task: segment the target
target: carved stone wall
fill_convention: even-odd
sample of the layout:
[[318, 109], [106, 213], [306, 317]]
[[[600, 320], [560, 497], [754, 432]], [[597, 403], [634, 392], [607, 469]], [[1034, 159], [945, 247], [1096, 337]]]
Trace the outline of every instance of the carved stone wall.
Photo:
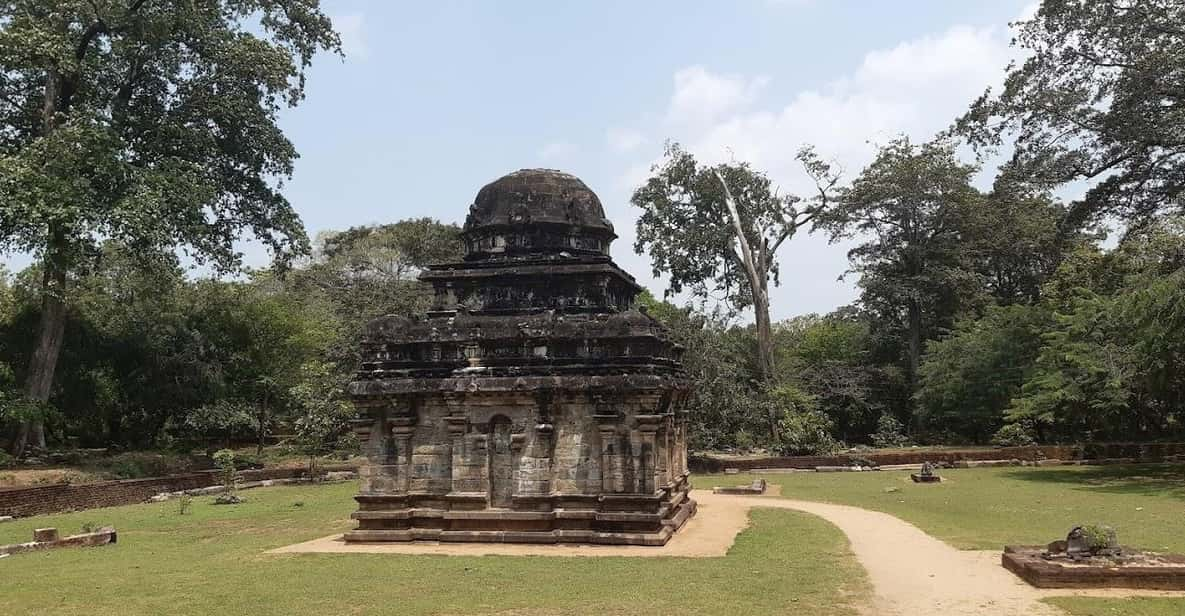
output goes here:
[[464, 262], [433, 266], [420, 277], [435, 286], [435, 306], [421, 318], [379, 317], [367, 327], [362, 345], [363, 364], [350, 390], [361, 415], [355, 425], [370, 464], [363, 471], [357, 529], [346, 534], [347, 541], [399, 541], [418, 540], [621, 543], [661, 545], [695, 512], [687, 474], [685, 401], [690, 390], [679, 361], [682, 350], [656, 321], [633, 307], [639, 286], [607, 256], [614, 234], [597, 197], [575, 177], [548, 169], [514, 172], [480, 190], [462, 232], [469, 251]]

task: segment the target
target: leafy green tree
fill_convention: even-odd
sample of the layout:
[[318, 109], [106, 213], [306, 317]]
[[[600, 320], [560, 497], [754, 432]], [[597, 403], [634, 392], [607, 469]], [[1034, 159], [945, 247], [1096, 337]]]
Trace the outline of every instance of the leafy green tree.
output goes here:
[[309, 476], [316, 476], [316, 458], [330, 453], [342, 445], [347, 436], [351, 436], [349, 420], [355, 416], [355, 411], [344, 390], [345, 381], [325, 362], [313, 361], [303, 365], [300, 382], [292, 388], [290, 395], [297, 408], [293, 423], [296, 448], [309, 459]]
[[1066, 261], [1044, 294], [1053, 313], [1053, 323], [1043, 335], [1043, 344], [1032, 374], [1008, 409], [1008, 420], [1030, 424], [1044, 440], [1050, 437], [1085, 440], [1143, 439], [1179, 436], [1182, 432], [1182, 403], [1185, 399], [1185, 336], [1181, 332], [1185, 322], [1185, 223], [1174, 217], [1129, 235], [1126, 241], [1109, 253], [1081, 250]]
[[[735, 309], [753, 308], [756, 327], [758, 369], [761, 380], [768, 382], [772, 378], [773, 346], [768, 289], [770, 281], [778, 285], [777, 252], [781, 245], [828, 207], [828, 195], [838, 176], [807, 147], [799, 152], [798, 157], [819, 188], [817, 197], [805, 200], [793, 195], [779, 195], [766, 175], [741, 162], [704, 167], [677, 144], [668, 144], [664, 162], [652, 168], [652, 176], [632, 194], [631, 203], [643, 211], [637, 222], [636, 252], [648, 251], [655, 275], [667, 274], [670, 285], [669, 293], [679, 293], [686, 288], [702, 298], [717, 295]], [[776, 438], [777, 417], [769, 415], [768, 430]]]
[[667, 327], [673, 336], [684, 348], [682, 361], [690, 379], [695, 385], [690, 403], [689, 430], [691, 447], [699, 449], [749, 448], [757, 444], [757, 436], [769, 430], [765, 423], [768, 410], [754, 360], [755, 340], [751, 329], [730, 325], [730, 319], [719, 311], [705, 313], [689, 307], [678, 307], [668, 302], [655, 299], [648, 291], [639, 296], [639, 306]]
[[989, 307], [982, 318], [961, 320], [948, 337], [928, 343], [920, 368], [919, 386], [915, 395], [917, 423], [920, 429], [941, 441], [962, 440], [983, 444], [1004, 424], [1006, 410], [1032, 372], [1043, 342], [1042, 333], [1052, 325], [1050, 310], [1044, 306], [1014, 305]]
[[1044, 192], [1034, 189], [1018, 178], [1010, 164], [997, 176], [992, 189], [976, 207], [967, 208], [964, 213], [960, 233], [969, 268], [978, 275], [984, 294], [997, 304], [1007, 305], [1021, 303], [1032, 304], [1040, 301], [1042, 285], [1050, 279], [1066, 253], [1093, 238], [1069, 227], [1067, 208]]
[[341, 326], [340, 336], [328, 353], [344, 372], [356, 369], [358, 345], [362, 329], [368, 321], [379, 315], [392, 314], [411, 316], [427, 309], [432, 299], [431, 287], [415, 279], [427, 265], [460, 260], [464, 252], [459, 227], [427, 218], [402, 220], [392, 224], [358, 227], [339, 232], [328, 232], [318, 236], [312, 261], [290, 273], [283, 283], [294, 292], [322, 298], [333, 311]]
[[915, 383], [924, 340], [935, 338], [942, 328], [949, 328], [968, 297], [978, 292], [975, 275], [968, 269], [961, 233], [967, 211], [978, 204], [981, 195], [969, 184], [975, 167], [958, 162], [950, 143], [934, 142], [918, 145], [901, 136], [882, 147], [874, 161], [838, 197], [834, 206], [819, 222], [835, 240], [857, 237], [865, 240], [848, 252], [853, 272], [860, 274], [861, 304], [885, 327], [902, 333], [905, 341], [904, 359], [910, 383]]
[[195, 286], [191, 308], [191, 327], [203, 335], [209, 355], [204, 360], [217, 366], [221, 377], [220, 387], [213, 402], [254, 409], [257, 444], [260, 449], [279, 415], [287, 414], [294, 406], [288, 394], [300, 381], [305, 363], [321, 355], [337, 337], [336, 323], [323, 304], [306, 303], [277, 284], [270, 284], [266, 274], [250, 283], [206, 281]]
[[775, 351], [778, 382], [793, 384], [813, 397], [816, 407], [830, 419], [833, 435], [839, 440], [847, 442], [863, 441], [873, 431], [876, 419], [886, 407], [885, 400], [891, 372], [874, 363], [871, 353], [870, 325], [864, 320], [838, 314], [822, 316], [806, 315], [775, 324]]
[[[233, 249], [241, 231], [248, 230], [282, 260], [308, 249], [302, 225], [280, 190], [280, 179], [290, 175], [296, 151], [276, 124], [281, 108], [298, 103], [304, 93], [304, 73], [318, 49], [339, 49], [338, 38], [316, 0], [221, 0], [205, 2], [151, 2], [144, 0], [6, 0], [0, 3], [0, 248], [29, 251], [41, 258], [40, 323], [25, 382], [25, 395], [41, 403], [50, 398], [65, 328], [71, 277], [87, 269], [103, 239], [115, 240], [144, 261], [174, 261], [178, 247], [195, 259], [226, 270], [238, 265], [240, 255]], [[13, 447], [20, 452], [30, 440], [44, 446], [41, 424], [25, 423]]]
[[1185, 170], [1185, 5], [1175, 0], [1141, 0], [1126, 2], [1087, 0], [1044, 0], [1033, 18], [1019, 23], [1014, 43], [1026, 51], [1025, 61], [1011, 65], [1000, 93], [986, 92], [956, 124], [955, 129], [979, 149], [990, 151], [1003, 144], [1014, 145], [1013, 160], [1027, 181], [1046, 187], [1076, 180], [1093, 182], [1084, 198], [1076, 204], [1073, 218], [1079, 221], [1107, 213], [1135, 222], [1148, 222], [1158, 212], [1182, 208]]

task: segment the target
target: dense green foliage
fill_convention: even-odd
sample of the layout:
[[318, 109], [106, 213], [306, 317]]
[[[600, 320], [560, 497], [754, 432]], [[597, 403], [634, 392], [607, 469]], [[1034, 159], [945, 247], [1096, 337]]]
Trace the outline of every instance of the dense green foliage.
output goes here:
[[[117, 244], [106, 243], [89, 275], [77, 279], [67, 313], [67, 339], [59, 365], [60, 377], [47, 406], [50, 443], [131, 448], [169, 447], [214, 449], [234, 442], [263, 441], [273, 434], [289, 436], [294, 447], [311, 458], [339, 446], [352, 413], [342, 390], [354, 368], [359, 332], [366, 319], [385, 313], [410, 314], [425, 307], [431, 292], [414, 277], [426, 262], [460, 257], [457, 227], [423, 219], [326, 235], [318, 240], [316, 256], [279, 276], [272, 271], [255, 271], [240, 280], [188, 279], [176, 265], [145, 266]], [[15, 389], [34, 342], [32, 334], [42, 306], [37, 301], [38, 266], [5, 279], [0, 297], [0, 366], [17, 366], [0, 372], [0, 434], [14, 435], [28, 403]], [[343, 236], [367, 240], [343, 242]]]

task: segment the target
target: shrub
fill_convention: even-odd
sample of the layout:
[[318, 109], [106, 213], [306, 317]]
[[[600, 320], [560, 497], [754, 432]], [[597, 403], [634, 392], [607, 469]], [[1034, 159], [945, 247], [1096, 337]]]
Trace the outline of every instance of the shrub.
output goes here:
[[193, 499], [191, 495], [187, 494], [181, 494], [178, 499], [178, 513], [183, 516], [188, 514], [191, 508]]
[[1098, 524], [1089, 524], [1080, 527], [1088, 548], [1092, 554], [1097, 554], [1116, 543], [1116, 534], [1113, 528], [1109, 526]]
[[995, 433], [991, 440], [991, 444], [1004, 447], [1030, 446], [1036, 444], [1035, 440], [1026, 428], [1021, 423], [1011, 423], [1003, 426]]
[[235, 464], [235, 453], [228, 449], [223, 449], [214, 453], [212, 457], [216, 466], [220, 472], [220, 478], [223, 486], [224, 492], [215, 499], [215, 504], [236, 504], [242, 501], [235, 492], [237, 487], [237, 470]]
[[841, 449], [841, 444], [830, 435], [831, 421], [827, 416], [816, 410], [787, 412], [780, 423], [781, 441], [779, 448], [781, 455], [829, 455]]
[[15, 458], [6, 452], [0, 449], [0, 468], [7, 468], [13, 466], [16, 462]]
[[897, 418], [888, 413], [882, 413], [877, 423], [877, 430], [872, 436], [873, 445], [879, 448], [895, 448], [904, 446], [909, 443], [909, 439], [904, 433], [904, 426]]

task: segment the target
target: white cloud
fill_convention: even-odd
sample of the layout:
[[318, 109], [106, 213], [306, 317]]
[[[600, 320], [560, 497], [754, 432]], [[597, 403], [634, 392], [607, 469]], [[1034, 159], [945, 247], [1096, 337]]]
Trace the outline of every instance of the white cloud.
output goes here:
[[694, 126], [713, 121], [724, 115], [742, 110], [755, 100], [769, 80], [765, 76], [750, 77], [714, 74], [701, 66], [692, 66], [677, 71], [674, 76], [674, 90], [667, 113], [667, 120], [676, 126]]
[[360, 14], [348, 14], [344, 15], [331, 16], [331, 20], [341, 39], [342, 49], [348, 59], [363, 61], [369, 58], [364, 16]]
[[1007, 32], [1002, 29], [955, 26], [941, 34], [904, 42], [892, 48], [869, 52], [854, 72], [819, 90], [803, 91], [779, 109], [753, 109], [731, 114], [690, 127], [679, 139], [705, 160], [720, 160], [735, 156], [763, 168], [790, 190], [803, 191], [809, 188], [793, 156], [801, 144], [815, 144], [822, 155], [836, 158], [851, 176], [870, 160], [876, 145], [902, 133], [923, 141], [946, 127], [989, 85], [1000, 81], [1009, 56]]
[[[783, 191], [806, 195], [814, 188], [794, 157], [800, 145], [814, 144], [820, 155], [838, 162], [849, 181], [871, 160], [877, 146], [902, 133], [922, 142], [949, 126], [985, 88], [1001, 82], [1004, 68], [1014, 52], [1010, 48], [1007, 28], [954, 26], [941, 33], [905, 41], [893, 47], [870, 51], [851, 72], [818, 89], [801, 91], [782, 104], [761, 99], [767, 77], [717, 74], [697, 65], [676, 71], [664, 135], [648, 135], [650, 142], [668, 137], [681, 143], [702, 161], [744, 160], [769, 173]], [[782, 286], [773, 292], [774, 315], [777, 319], [807, 312], [825, 312], [856, 298], [854, 280], [835, 282], [847, 268], [846, 245], [830, 246], [825, 237], [802, 235], [787, 244], [781, 255]], [[646, 178], [651, 161], [635, 161], [618, 176], [621, 187], [630, 190]]]
[[633, 151], [646, 142], [645, 136], [638, 131], [630, 129], [610, 129], [607, 134], [606, 139], [609, 146], [613, 151], [622, 153]]
[[575, 145], [566, 141], [557, 141], [546, 144], [539, 150], [538, 157], [545, 162], [552, 162], [569, 158], [575, 153], [577, 149]]

